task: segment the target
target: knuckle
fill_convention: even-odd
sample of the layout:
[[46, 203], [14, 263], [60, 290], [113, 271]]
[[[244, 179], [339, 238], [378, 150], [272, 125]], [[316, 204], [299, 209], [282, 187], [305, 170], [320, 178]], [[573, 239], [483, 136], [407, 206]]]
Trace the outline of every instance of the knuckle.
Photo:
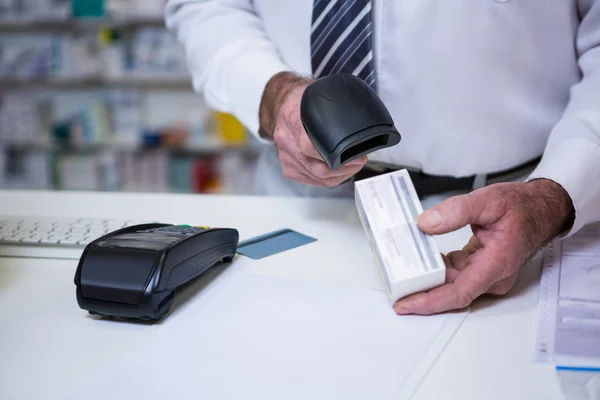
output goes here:
[[303, 140], [299, 140], [298, 143], [299, 148], [302, 154], [307, 155], [309, 154], [309, 147], [307, 143]]
[[306, 155], [310, 155], [315, 153], [316, 149], [306, 134], [300, 134], [298, 140], [299, 147], [302, 153]]
[[283, 173], [285, 178], [287, 179], [294, 180], [295, 174], [293, 171], [287, 168], [283, 168]]
[[304, 129], [302, 124], [300, 127], [294, 130], [294, 135], [296, 138], [298, 144], [303, 152], [312, 153], [316, 152], [316, 148], [308, 135]]
[[413, 304], [413, 310], [415, 314], [424, 315], [430, 315], [436, 313], [440, 306], [436, 303], [434, 299], [429, 292], [423, 292], [415, 297]]
[[278, 129], [274, 132], [273, 139], [275, 144], [278, 149], [283, 149], [287, 151], [291, 151], [292, 147], [293, 148], [291, 144], [292, 140], [289, 136], [289, 134], [287, 130], [283, 129]]
[[340, 182], [339, 179], [333, 178], [321, 178], [320, 181], [324, 187], [330, 188], [334, 188], [338, 186]]
[[436, 302], [434, 300], [427, 291], [424, 296], [420, 299], [421, 301], [417, 303], [416, 308], [416, 312], [421, 315], [431, 315], [445, 311], [448, 307], [447, 308], [447, 304]]
[[494, 197], [495, 201], [493, 201], [491, 205], [493, 209], [493, 213], [494, 212], [498, 214], [505, 214], [508, 208], [509, 208], [510, 200], [508, 196], [503, 195], [503, 193], [498, 193], [498, 195]]
[[432, 306], [428, 304], [423, 304], [418, 308], [416, 309], [416, 313], [422, 315], [430, 315], [435, 314], [437, 310]]
[[339, 186], [341, 182], [339, 182], [335, 180], [326, 180], [324, 183], [324, 185], [328, 188], [334, 188]]
[[492, 294], [501, 296], [509, 293], [511, 289], [511, 286], [507, 284], [502, 284], [494, 288], [489, 292]]
[[455, 308], [459, 308], [458, 309], [467, 307], [471, 304], [475, 297], [468, 292], [464, 291], [459, 291], [456, 296], [455, 301]]
[[490, 294], [502, 296], [508, 294], [512, 289], [516, 280], [516, 276], [511, 276], [503, 281], [499, 282], [496, 284], [492, 286], [492, 287], [489, 291]]
[[467, 215], [466, 211], [470, 208], [467, 206], [468, 202], [467, 198], [468, 194], [466, 195], [460, 195], [452, 197], [444, 201], [440, 204], [438, 206], [442, 213], [453, 216], [454, 219], [460, 220], [464, 219]]
[[504, 191], [497, 190], [499, 191], [492, 192], [494, 196], [490, 196], [489, 200], [486, 204], [486, 207], [489, 213], [493, 215], [505, 215], [509, 208], [511, 208], [511, 204], [515, 202], [510, 195]]
[[353, 176], [360, 171], [363, 167], [363, 165], [344, 165], [340, 171], [341, 172], [346, 176], [349, 178], [349, 177]]
[[288, 166], [284, 166], [283, 169], [283, 173], [286, 179], [297, 181], [302, 181], [302, 176], [295, 168]]
[[446, 282], [449, 283], [453, 283], [457, 277], [459, 273], [459, 271], [458, 270], [451, 267], [447, 267], [446, 272]]
[[286, 135], [286, 130], [278, 126], [276, 126], [273, 133], [273, 139], [274, 141], [278, 146], [285, 141]]
[[330, 177], [331, 172], [325, 163], [315, 162], [311, 164], [311, 172], [317, 177], [321, 179], [325, 179]]
[[[463, 217], [467, 216], [470, 212], [469, 201], [467, 201], [467, 197], [459, 197], [461, 196], [454, 198], [452, 204], [453, 210], [456, 215]], [[472, 192], [468, 194], [464, 196], [472, 196]]]

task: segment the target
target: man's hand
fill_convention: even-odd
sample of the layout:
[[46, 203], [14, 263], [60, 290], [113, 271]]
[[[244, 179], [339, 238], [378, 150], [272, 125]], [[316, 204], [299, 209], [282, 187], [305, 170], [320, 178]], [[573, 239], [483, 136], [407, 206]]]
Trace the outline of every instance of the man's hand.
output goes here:
[[273, 140], [277, 148], [283, 171], [286, 178], [314, 186], [335, 187], [357, 173], [367, 161], [367, 157], [360, 158], [335, 171], [331, 170], [312, 143], [303, 126], [300, 117], [300, 104], [302, 95], [305, 89], [311, 81], [287, 72], [276, 74], [269, 82], [263, 94], [260, 109], [260, 133], [262, 137]]
[[470, 225], [474, 235], [462, 250], [454, 251], [443, 257], [447, 267], [446, 284], [429, 291], [412, 295], [398, 301], [394, 310], [399, 314], [415, 314], [428, 315], [466, 307], [476, 298], [485, 293], [497, 295], [504, 295], [513, 287], [520, 268], [546, 244], [560, 233], [570, 228], [574, 215], [571, 199], [561, 186], [550, 180], [540, 179], [525, 183], [506, 183], [491, 185], [464, 195], [451, 198], [422, 214], [418, 220], [419, 227], [425, 232], [431, 234], [444, 234]]

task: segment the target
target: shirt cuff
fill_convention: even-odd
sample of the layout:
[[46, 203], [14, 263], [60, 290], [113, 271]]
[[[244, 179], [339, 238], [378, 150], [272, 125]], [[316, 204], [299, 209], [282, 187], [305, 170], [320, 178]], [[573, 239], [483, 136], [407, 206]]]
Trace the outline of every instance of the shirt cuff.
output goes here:
[[583, 139], [569, 139], [550, 149], [547, 149], [539, 165], [526, 181], [542, 178], [549, 179], [561, 185], [570, 196], [575, 210], [575, 221], [570, 230], [561, 234], [562, 238], [568, 237], [576, 233], [585, 225], [591, 221], [596, 211], [600, 197], [600, 188], [597, 182], [600, 175], [600, 147], [590, 141]]
[[[224, 47], [218, 56], [219, 62], [214, 63], [213, 69], [220, 69], [208, 72], [212, 79], [206, 80], [206, 86], [202, 89], [194, 85], [197, 91], [203, 90], [208, 103], [232, 114], [261, 142], [271, 142], [259, 137], [259, 109], [264, 90], [269, 80], [277, 73], [291, 70], [288, 66], [280, 60], [271, 48], [254, 48], [252, 52], [244, 51], [244, 47], [251, 44], [243, 43], [238, 43]], [[194, 70], [201, 71], [207, 66], [197, 65]]]

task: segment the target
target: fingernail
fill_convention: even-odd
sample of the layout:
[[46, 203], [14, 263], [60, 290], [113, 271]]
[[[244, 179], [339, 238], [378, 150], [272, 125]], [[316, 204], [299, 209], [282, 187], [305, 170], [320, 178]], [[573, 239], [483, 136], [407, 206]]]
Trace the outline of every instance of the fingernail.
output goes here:
[[440, 212], [436, 210], [430, 210], [425, 212], [418, 217], [418, 224], [428, 228], [434, 228], [438, 226], [442, 223], [442, 216]]
[[352, 165], [362, 165], [366, 163], [366, 160], [362, 158], [361, 158], [354, 160], [347, 164]]
[[405, 315], [412, 314], [413, 312], [407, 308], [403, 306], [399, 305], [396, 305], [395, 308], [395, 312], [399, 315]]

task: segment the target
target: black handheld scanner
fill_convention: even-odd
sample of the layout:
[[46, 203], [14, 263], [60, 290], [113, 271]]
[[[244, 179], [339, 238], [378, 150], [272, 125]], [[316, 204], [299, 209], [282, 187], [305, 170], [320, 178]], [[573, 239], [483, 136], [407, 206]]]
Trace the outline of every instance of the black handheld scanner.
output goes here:
[[334, 74], [319, 79], [312, 83], [305, 89], [301, 101], [301, 120], [309, 137], [325, 161], [332, 170], [338, 169], [345, 164], [351, 161], [380, 149], [393, 146], [399, 143], [401, 138], [392, 118], [382, 101], [373, 89], [356, 76], [349, 74]]

